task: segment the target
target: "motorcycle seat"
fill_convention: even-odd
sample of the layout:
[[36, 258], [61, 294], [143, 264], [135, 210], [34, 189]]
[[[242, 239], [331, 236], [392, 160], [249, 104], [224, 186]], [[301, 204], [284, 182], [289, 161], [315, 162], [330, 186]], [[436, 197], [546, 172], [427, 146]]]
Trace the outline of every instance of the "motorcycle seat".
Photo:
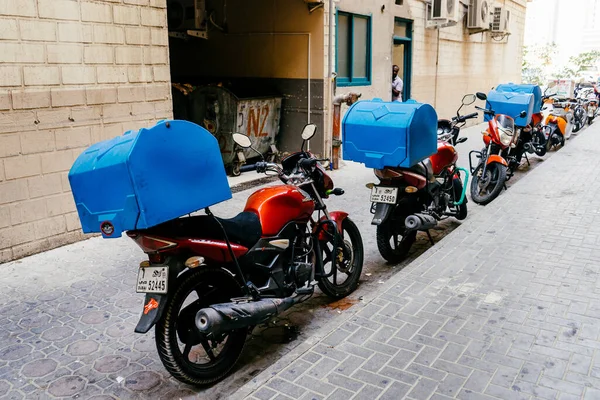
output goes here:
[[414, 172], [425, 177], [425, 176], [431, 178], [434, 174], [433, 168], [430, 159], [427, 158], [421, 162], [416, 164], [408, 168], [400, 167], [390, 168], [393, 170], [399, 172], [405, 171], [409, 171]]
[[434, 175], [433, 168], [430, 159], [426, 159], [421, 162], [416, 164], [408, 169], [410, 171], [415, 172], [423, 176], [425, 176], [430, 177]]
[[[144, 230], [136, 231], [140, 233], [152, 234], [164, 237], [206, 239], [225, 240], [223, 231], [213, 217], [206, 215], [193, 216], [178, 218]], [[235, 217], [228, 219], [217, 218], [226, 232], [229, 239], [232, 243], [239, 244], [249, 248], [256, 244], [262, 235], [262, 229], [260, 221], [257, 215], [252, 212], [241, 212]]]

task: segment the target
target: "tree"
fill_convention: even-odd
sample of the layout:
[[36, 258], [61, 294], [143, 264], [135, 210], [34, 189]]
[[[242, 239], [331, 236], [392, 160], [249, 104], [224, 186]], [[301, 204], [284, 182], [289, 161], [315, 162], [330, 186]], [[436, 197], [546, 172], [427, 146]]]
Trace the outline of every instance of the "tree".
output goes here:
[[522, 73], [522, 79], [524, 83], [527, 83], [541, 85], [545, 84], [547, 78], [551, 73], [551, 71], [557, 50], [555, 43], [549, 43], [542, 46], [533, 46], [535, 47], [524, 46], [523, 52]]
[[569, 64], [566, 68], [570, 69], [573, 73], [573, 76], [579, 76], [583, 72], [589, 68], [595, 66], [600, 59], [600, 51], [596, 50], [585, 52], [580, 54], [576, 56], [570, 57]]

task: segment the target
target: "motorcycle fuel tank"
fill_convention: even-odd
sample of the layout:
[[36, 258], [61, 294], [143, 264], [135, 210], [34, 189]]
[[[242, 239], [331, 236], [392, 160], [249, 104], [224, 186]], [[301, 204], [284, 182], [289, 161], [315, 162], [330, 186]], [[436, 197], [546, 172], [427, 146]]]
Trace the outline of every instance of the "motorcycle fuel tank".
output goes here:
[[254, 212], [258, 215], [262, 227], [263, 237], [273, 236], [277, 235], [286, 224], [291, 221], [308, 221], [314, 210], [315, 204], [313, 200], [306, 194], [296, 187], [291, 185], [278, 185], [259, 190], [254, 193], [248, 198], [244, 211]]
[[433, 171], [435, 175], [439, 175], [443, 169], [447, 167], [456, 162], [458, 158], [458, 154], [453, 146], [447, 142], [439, 141], [437, 145], [437, 153], [429, 157], [432, 165]]

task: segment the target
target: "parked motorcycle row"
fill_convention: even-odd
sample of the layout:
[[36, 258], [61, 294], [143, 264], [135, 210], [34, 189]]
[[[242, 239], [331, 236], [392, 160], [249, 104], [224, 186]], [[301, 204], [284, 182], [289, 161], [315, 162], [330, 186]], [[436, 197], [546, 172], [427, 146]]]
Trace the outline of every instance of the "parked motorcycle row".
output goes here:
[[[205, 130], [187, 121], [162, 121], [153, 127], [94, 145], [78, 158], [68, 175], [84, 232], [100, 232], [106, 239], [126, 232], [149, 257], [140, 264], [136, 291], [145, 294], [144, 307], [135, 332], [146, 333], [154, 326], [158, 354], [168, 372], [180, 381], [195, 385], [209, 385], [228, 375], [240, 357], [248, 334], [257, 326], [314, 295], [316, 285], [331, 299], [341, 299], [357, 289], [363, 268], [364, 250], [360, 230], [345, 211], [329, 211], [325, 202], [331, 196], [342, 195], [316, 157], [303, 148], [316, 133], [317, 125], [307, 124], [302, 133], [302, 147], [278, 164], [262, 160], [251, 167], [259, 173], [275, 173], [283, 183], [258, 190], [249, 196], [243, 211], [232, 219], [215, 217], [208, 207], [230, 198], [216, 140]], [[527, 109], [511, 115], [496, 110], [484, 92], [465, 96], [455, 118], [438, 120], [432, 106], [411, 101], [404, 103], [386, 103], [374, 100], [355, 103], [343, 118], [344, 159], [360, 161], [373, 170], [379, 182], [368, 184], [378, 249], [384, 259], [395, 264], [406, 257], [419, 231], [427, 232], [449, 216], [463, 221], [467, 216], [467, 190], [470, 172], [472, 200], [483, 205], [495, 199], [527, 153], [543, 156], [550, 149], [562, 146], [585, 113], [588, 125], [595, 118], [598, 102], [587, 98], [564, 99], [544, 94], [542, 107], [527, 119]], [[455, 146], [467, 140], [459, 134], [467, 120], [478, 117], [478, 113], [460, 115], [461, 108], [478, 100], [485, 101], [486, 107], [477, 107], [489, 121], [483, 136], [484, 149], [472, 153], [479, 161], [468, 170], [457, 166], [458, 154]], [[188, 170], [165, 173], [174, 161], [145, 155], [167, 153], [171, 141], [188, 163]], [[235, 144], [245, 149], [252, 148], [249, 137], [234, 133]], [[109, 195], [98, 182], [113, 182], [113, 190]], [[183, 216], [198, 209], [200, 203], [206, 215]], [[162, 208], [159, 217], [150, 213], [154, 206]], [[154, 193], [148, 176], [157, 181]]]

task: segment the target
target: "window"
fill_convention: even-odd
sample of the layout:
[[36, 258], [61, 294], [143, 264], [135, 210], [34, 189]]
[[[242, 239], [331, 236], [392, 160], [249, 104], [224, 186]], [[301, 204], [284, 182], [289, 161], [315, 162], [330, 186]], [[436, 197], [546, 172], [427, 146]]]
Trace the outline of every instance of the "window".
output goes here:
[[348, 86], [369, 85], [371, 78], [371, 21], [370, 17], [342, 12], [338, 12], [337, 17], [336, 56], [337, 82], [339, 86]]

